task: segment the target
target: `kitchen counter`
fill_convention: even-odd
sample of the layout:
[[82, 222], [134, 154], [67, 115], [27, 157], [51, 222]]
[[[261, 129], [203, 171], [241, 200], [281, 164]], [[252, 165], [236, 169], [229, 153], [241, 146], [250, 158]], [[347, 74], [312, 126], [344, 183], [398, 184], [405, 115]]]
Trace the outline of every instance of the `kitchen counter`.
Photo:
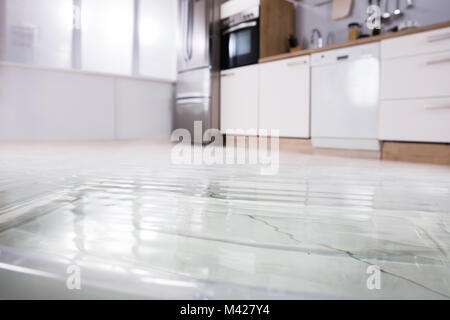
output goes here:
[[380, 41], [381, 40], [393, 38], [408, 35], [429, 31], [442, 28], [450, 27], [450, 21], [445, 21], [447, 22], [438, 23], [421, 27], [395, 32], [386, 33], [381, 35], [376, 36], [338, 43], [326, 46], [322, 48], [314, 49], [307, 49], [294, 52], [286, 53], [260, 59], [259, 63], [269, 62], [284, 59], [300, 56], [307, 55], [314, 53], [347, 47], [357, 45]]

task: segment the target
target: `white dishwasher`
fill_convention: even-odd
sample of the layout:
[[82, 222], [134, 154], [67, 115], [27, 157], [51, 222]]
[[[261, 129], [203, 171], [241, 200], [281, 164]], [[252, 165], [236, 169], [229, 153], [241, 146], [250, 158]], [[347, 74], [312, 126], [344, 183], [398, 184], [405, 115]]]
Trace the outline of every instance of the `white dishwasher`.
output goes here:
[[311, 101], [311, 137], [313, 145], [320, 148], [357, 149], [364, 150], [380, 150], [380, 145], [377, 139], [379, 99], [380, 64], [379, 43], [373, 43], [312, 54], [311, 59], [312, 72]]

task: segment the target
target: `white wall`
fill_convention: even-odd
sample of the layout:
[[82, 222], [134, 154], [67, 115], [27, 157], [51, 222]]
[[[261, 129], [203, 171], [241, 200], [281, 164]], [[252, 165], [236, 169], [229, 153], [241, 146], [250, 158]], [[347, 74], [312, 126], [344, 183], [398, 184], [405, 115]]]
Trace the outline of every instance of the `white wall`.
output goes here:
[[0, 140], [22, 140], [45, 141], [134, 139], [169, 138], [171, 130], [171, 116], [173, 100], [174, 83], [127, 77], [121, 77], [79, 72], [51, 70], [0, 63]]

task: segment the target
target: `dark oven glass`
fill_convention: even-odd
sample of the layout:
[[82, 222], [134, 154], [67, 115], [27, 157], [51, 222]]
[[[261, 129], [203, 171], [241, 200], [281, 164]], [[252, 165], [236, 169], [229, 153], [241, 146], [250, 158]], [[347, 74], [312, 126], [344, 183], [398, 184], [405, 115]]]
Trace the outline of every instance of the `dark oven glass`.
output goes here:
[[248, 65], [257, 63], [259, 58], [259, 25], [258, 20], [253, 20], [242, 24], [242, 27], [239, 25], [232, 27], [231, 32], [226, 29], [222, 31], [221, 56], [221, 66], [222, 70]]

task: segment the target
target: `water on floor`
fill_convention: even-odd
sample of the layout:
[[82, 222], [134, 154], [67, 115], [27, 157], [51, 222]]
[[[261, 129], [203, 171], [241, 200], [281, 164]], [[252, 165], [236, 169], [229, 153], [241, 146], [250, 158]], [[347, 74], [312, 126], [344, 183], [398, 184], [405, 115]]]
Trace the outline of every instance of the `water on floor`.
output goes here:
[[[450, 167], [283, 153], [278, 174], [262, 175], [259, 165], [177, 165], [170, 162], [170, 147], [165, 145], [127, 143], [73, 144], [2, 144], [0, 150], [0, 298], [181, 298], [190, 299], [357, 298], [368, 299], [391, 298], [450, 298]], [[81, 290], [70, 290], [72, 267], [78, 268]]]

